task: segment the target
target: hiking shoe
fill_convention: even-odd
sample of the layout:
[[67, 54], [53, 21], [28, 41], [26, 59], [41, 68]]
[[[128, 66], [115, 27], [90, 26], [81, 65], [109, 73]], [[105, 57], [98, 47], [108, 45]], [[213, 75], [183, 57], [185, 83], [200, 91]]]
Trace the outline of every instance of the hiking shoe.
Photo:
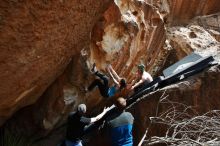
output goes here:
[[97, 71], [96, 64], [94, 63], [91, 70], [92, 73], [96, 73]]

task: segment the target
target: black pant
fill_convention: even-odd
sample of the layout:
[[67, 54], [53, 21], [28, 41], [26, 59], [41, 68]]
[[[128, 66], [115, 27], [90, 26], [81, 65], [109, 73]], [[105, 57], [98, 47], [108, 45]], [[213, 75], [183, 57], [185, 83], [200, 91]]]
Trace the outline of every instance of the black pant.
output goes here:
[[138, 86], [134, 88], [134, 92], [136, 93], [139, 92], [145, 88], [149, 83], [146, 81], [145, 81]]
[[109, 88], [108, 81], [109, 83], [108, 78], [108, 77], [104, 75], [99, 72], [97, 72], [94, 74], [100, 78], [101, 79], [96, 79], [92, 82], [88, 88], [89, 92], [90, 91], [97, 86], [99, 88], [100, 94], [104, 97], [108, 97], [108, 92]]
[[60, 146], [66, 146], [65, 140], [63, 140]]

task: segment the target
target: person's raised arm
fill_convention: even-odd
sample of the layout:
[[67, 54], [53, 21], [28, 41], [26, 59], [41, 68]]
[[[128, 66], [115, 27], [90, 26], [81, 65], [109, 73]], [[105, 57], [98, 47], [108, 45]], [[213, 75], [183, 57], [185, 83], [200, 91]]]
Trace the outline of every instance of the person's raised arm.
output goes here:
[[134, 84], [131, 88], [131, 90], [132, 90], [144, 82], [142, 78], [141, 80]]
[[111, 65], [108, 66], [109, 70], [110, 72], [111, 70], [111, 72], [117, 81], [119, 82], [121, 79], [114, 69], [113, 69]]
[[85, 117], [81, 117], [80, 121], [85, 123], [88, 124], [93, 123], [97, 121], [103, 117], [109, 109], [110, 108], [104, 108], [103, 112], [98, 115], [95, 117], [89, 118]]
[[92, 123], [98, 121], [100, 119], [108, 112], [109, 108], [109, 107], [105, 108], [104, 108], [103, 112], [98, 115], [95, 117], [91, 118], [91, 121]]
[[115, 79], [112, 73], [108, 67], [107, 70], [113, 81], [118, 87], [119, 85], [119, 81]]

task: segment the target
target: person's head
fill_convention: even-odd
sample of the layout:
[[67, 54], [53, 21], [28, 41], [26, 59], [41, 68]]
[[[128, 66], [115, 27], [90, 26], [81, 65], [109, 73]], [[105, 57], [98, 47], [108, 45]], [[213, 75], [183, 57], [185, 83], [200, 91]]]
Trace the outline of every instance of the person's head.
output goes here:
[[82, 115], [86, 113], [86, 105], [84, 104], [80, 104], [79, 106], [78, 104], [77, 111], [80, 115]]
[[126, 87], [126, 81], [123, 77], [120, 81], [120, 89], [122, 89]]
[[127, 104], [125, 99], [122, 97], [120, 97], [116, 99], [114, 103], [116, 107], [120, 110], [124, 110]]
[[138, 67], [138, 73], [139, 71], [142, 75], [145, 70], [145, 65], [143, 64], [139, 64]]

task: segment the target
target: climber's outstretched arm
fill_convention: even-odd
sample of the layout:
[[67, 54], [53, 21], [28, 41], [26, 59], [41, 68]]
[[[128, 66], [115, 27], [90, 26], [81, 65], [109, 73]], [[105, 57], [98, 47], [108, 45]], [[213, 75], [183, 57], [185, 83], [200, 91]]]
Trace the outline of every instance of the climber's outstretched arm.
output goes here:
[[118, 86], [120, 86], [120, 81], [121, 79], [112, 67], [110, 64], [107, 68], [107, 70], [109, 74], [113, 80], [114, 83]]

